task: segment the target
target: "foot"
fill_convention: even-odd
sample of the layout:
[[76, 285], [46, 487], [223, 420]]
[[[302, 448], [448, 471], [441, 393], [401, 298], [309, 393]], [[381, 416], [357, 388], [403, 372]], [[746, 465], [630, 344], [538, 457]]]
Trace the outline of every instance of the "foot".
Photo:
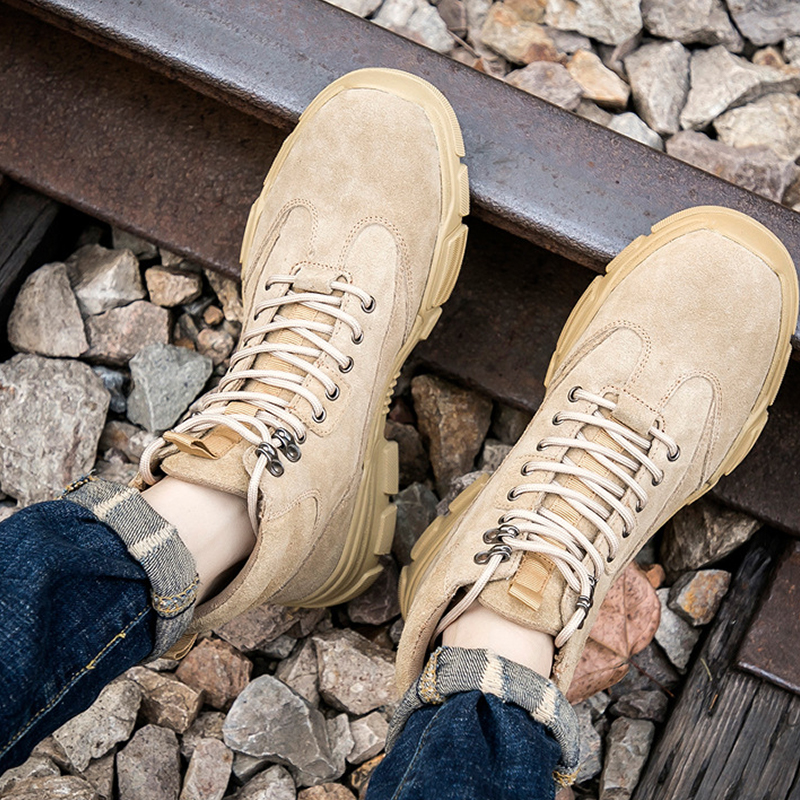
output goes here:
[[609, 265], [606, 276], [595, 280], [570, 316], [548, 370], [546, 397], [526, 432], [485, 487], [470, 488], [452, 504], [450, 514], [435, 521], [414, 548], [415, 563], [401, 576], [401, 604], [407, 618], [398, 654], [398, 679], [403, 690], [418, 676], [428, 647], [444, 630], [444, 637], [478, 605], [509, 622], [554, 638], [556, 652], [552, 678], [566, 692], [599, 607], [610, 585], [649, 537], [680, 508], [703, 494], [743, 459], [764, 425], [787, 362], [798, 309], [797, 276], [787, 251], [771, 233], [749, 217], [726, 209], [701, 208], [684, 211], [655, 226], [652, 235], [636, 240]]
[[460, 219], [467, 212], [468, 188], [460, 133], [454, 113], [438, 91], [419, 78], [391, 70], [361, 70], [337, 80], [313, 101], [277, 156], [249, 218], [242, 247], [244, 323], [241, 340], [221, 385], [203, 400], [201, 412], [167, 433], [144, 453], [140, 467], [141, 484], [153, 484], [164, 475], [245, 499], [255, 545], [243, 568], [221, 592], [196, 610], [192, 631], [213, 628], [254, 605], [266, 602], [295, 606], [324, 606], [346, 601], [370, 585], [380, 572], [379, 556], [390, 551], [395, 517], [388, 497], [397, 491], [397, 446], [383, 438], [385, 416], [395, 380], [411, 348], [430, 333], [457, 278], [467, 233]]

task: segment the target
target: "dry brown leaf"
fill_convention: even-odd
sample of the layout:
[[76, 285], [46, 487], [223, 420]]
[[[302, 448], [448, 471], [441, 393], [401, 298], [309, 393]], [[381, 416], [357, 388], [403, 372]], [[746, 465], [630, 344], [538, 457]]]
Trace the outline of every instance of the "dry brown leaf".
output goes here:
[[609, 687], [623, 678], [628, 671], [630, 657], [641, 651], [652, 641], [660, 621], [660, 603], [653, 587], [644, 571], [634, 562], [625, 569], [612, 586], [603, 602], [567, 695], [570, 702], [575, 703]]

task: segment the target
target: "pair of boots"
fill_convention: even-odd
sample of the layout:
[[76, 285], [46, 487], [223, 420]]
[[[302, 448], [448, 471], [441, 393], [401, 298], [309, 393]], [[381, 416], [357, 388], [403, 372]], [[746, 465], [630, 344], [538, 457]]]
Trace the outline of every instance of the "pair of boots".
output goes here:
[[[379, 557], [390, 551], [395, 513], [389, 497], [397, 491], [397, 449], [383, 438], [386, 413], [400, 369], [415, 344], [429, 335], [457, 279], [466, 241], [469, 191], [462, 138], [454, 112], [440, 92], [422, 80], [400, 72], [374, 69], [352, 73], [334, 82], [314, 100], [281, 150], [250, 213], [241, 252], [245, 319], [241, 339], [220, 386], [202, 400], [202, 410], [149, 447], [141, 459], [140, 488], [164, 474], [246, 498], [257, 545], [243, 568], [223, 591], [197, 608], [190, 633], [215, 627], [258, 603], [308, 607], [341, 604], [366, 589], [380, 572]], [[396, 663], [400, 690], [412, 685], [439, 633], [475, 602], [520, 625], [555, 637], [554, 682], [566, 691], [603, 597], [649, 536], [682, 506], [701, 496], [743, 459], [762, 430], [787, 363], [798, 310], [797, 278], [789, 254], [775, 236], [754, 220], [729, 209], [706, 207], [683, 210], [625, 248], [580, 299], [561, 335], [546, 377], [547, 395], [527, 430], [490, 481], [470, 486], [421, 537], [399, 584], [405, 625]]]

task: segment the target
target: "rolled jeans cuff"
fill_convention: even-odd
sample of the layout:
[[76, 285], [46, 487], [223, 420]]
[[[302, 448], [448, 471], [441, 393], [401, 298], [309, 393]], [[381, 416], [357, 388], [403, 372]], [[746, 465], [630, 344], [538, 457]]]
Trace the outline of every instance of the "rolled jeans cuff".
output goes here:
[[66, 488], [61, 499], [81, 505], [87, 509], [119, 536], [131, 557], [141, 565], [149, 580], [151, 588], [151, 604], [157, 616], [153, 649], [146, 660], [150, 661], [166, 653], [182, 636], [192, 621], [199, 579], [193, 557], [181, 539], [176, 528], [159, 515], [144, 499], [136, 489], [101, 480], [90, 476]]
[[418, 679], [406, 692], [395, 712], [388, 733], [386, 751], [390, 750], [411, 715], [425, 705], [442, 705], [450, 695], [475, 690], [496, 696], [503, 701], [521, 707], [536, 721], [542, 724], [561, 747], [561, 756], [553, 774], [556, 783], [563, 786], [573, 783], [577, 775], [579, 764], [579, 727], [576, 714], [564, 695], [552, 681], [530, 669], [487, 650], [440, 647], [433, 652]]

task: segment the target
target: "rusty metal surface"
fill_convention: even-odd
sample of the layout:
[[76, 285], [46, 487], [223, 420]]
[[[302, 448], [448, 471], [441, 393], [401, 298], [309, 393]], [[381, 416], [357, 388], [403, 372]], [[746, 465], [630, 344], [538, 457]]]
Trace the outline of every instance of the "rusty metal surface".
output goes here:
[[196, 260], [232, 275], [238, 275], [238, 251], [249, 207], [285, 135], [265, 123], [16, 10], [0, 4], [0, 171], [94, 216], [133, 231]]
[[794, 542], [785, 554], [777, 568], [768, 591], [748, 630], [737, 658], [737, 667], [770, 681], [781, 687], [800, 694], [800, 542]]
[[478, 213], [489, 221], [598, 270], [626, 244], [663, 217], [694, 204], [719, 204], [750, 213], [777, 233], [800, 264], [800, 232], [795, 213], [547, 103], [318, 0], [138, 0], [135, 4], [118, 0], [13, 0], [13, 4], [44, 16], [199, 89], [264, 119], [292, 123], [314, 95], [333, 79], [357, 67], [378, 66], [406, 69], [431, 81], [442, 90], [456, 109], [464, 131], [473, 198]]

